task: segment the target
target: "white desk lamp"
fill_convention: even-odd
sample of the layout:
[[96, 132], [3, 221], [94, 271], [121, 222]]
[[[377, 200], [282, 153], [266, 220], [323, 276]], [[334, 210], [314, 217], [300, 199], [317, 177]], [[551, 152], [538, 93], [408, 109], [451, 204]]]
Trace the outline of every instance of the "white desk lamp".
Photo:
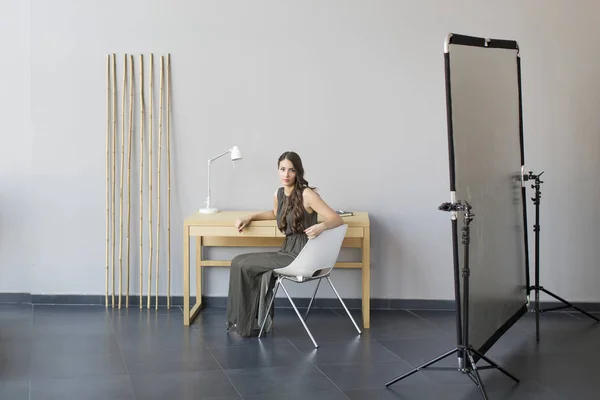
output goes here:
[[232, 162], [242, 159], [242, 154], [237, 146], [233, 146], [232, 148], [225, 152], [213, 158], [208, 160], [208, 194], [206, 202], [206, 207], [199, 210], [200, 213], [205, 214], [210, 214], [217, 213], [220, 211], [216, 208], [211, 207], [210, 198], [211, 189], [210, 184], [210, 167], [212, 163], [217, 159], [231, 152], [231, 158]]

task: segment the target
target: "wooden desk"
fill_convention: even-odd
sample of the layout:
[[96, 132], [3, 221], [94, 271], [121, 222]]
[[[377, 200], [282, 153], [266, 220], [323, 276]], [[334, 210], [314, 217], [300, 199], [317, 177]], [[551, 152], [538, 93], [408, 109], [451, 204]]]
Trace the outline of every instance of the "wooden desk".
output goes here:
[[[252, 211], [222, 211], [216, 214], [206, 214], [194, 213], [184, 220], [184, 325], [190, 325], [202, 306], [202, 267], [228, 267], [232, 264], [230, 260], [204, 260], [202, 256], [202, 247], [244, 247], [248, 246], [265, 247], [278, 247], [282, 246], [284, 235], [277, 229], [276, 220], [264, 221], [252, 221], [240, 234], [234, 226], [236, 219], [252, 213]], [[341, 268], [362, 269], [362, 302], [363, 328], [367, 330], [370, 326], [370, 221], [367, 212], [355, 212], [354, 216], [343, 217], [344, 223], [348, 224], [348, 231], [341, 247], [362, 248], [362, 262], [337, 262], [334, 268]], [[196, 237], [196, 304], [190, 309], [190, 237]]]

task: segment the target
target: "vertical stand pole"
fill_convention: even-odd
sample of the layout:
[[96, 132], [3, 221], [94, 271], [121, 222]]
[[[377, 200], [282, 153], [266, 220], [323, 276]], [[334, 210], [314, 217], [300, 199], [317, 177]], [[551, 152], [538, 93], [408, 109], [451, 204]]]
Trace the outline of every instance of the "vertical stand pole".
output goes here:
[[534, 230], [534, 243], [535, 259], [534, 263], [535, 295], [535, 307], [536, 341], [539, 342], [539, 317], [540, 311], [539, 268], [539, 259], [540, 261], [539, 246], [540, 237], [539, 233], [540, 229], [539, 220], [539, 208], [541, 196], [540, 189], [541, 181], [537, 175], [535, 182], [535, 184], [531, 187], [535, 189], [535, 195], [532, 199], [535, 206], [535, 222], [533, 230]]
[[[535, 258], [534, 267], [535, 285], [530, 287], [528, 291], [535, 290], [535, 304], [534, 308], [535, 312], [536, 330], [536, 340], [538, 343], [540, 338], [539, 329], [539, 317], [540, 313], [568, 308], [572, 308], [584, 314], [597, 322], [600, 322], [598, 318], [571, 303], [539, 285], [540, 280], [539, 276], [540, 254], [540, 235], [539, 212], [541, 200], [541, 193], [540, 188], [542, 182], [540, 176], [545, 172], [536, 175], [531, 171], [526, 175], [524, 175], [524, 181], [533, 180], [534, 182], [530, 187], [536, 191], [532, 200], [535, 206], [535, 222], [533, 227], [535, 238]], [[540, 308], [540, 292], [543, 292], [563, 303], [563, 305], [544, 309]]]
[[[462, 328], [463, 334], [463, 338], [460, 347], [463, 347], [460, 352], [463, 357], [462, 366], [467, 369], [471, 367], [467, 362], [467, 356], [465, 349], [469, 342], [469, 337], [468, 333], [469, 325], [469, 280], [470, 276], [469, 259], [470, 230], [469, 226], [474, 216], [471, 212], [471, 207], [466, 201], [463, 210], [465, 211], [464, 218], [464, 223], [462, 229], [462, 240], [464, 255], [463, 254], [464, 260], [462, 273], [463, 283], [463, 291], [464, 295], [462, 300], [463, 312], [463, 324]], [[473, 369], [476, 365], [472, 365]]]

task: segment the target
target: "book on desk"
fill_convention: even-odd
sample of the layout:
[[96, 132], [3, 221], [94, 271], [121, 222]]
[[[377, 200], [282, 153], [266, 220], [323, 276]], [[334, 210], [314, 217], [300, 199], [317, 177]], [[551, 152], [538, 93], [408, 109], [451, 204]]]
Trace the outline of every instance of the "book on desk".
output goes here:
[[336, 213], [342, 217], [353, 216], [354, 214], [353, 212], [345, 210], [336, 210]]

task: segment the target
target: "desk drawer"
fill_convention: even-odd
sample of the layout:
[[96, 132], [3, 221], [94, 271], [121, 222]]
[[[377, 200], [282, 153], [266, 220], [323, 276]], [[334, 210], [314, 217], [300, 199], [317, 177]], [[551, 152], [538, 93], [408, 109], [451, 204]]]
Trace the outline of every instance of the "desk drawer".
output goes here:
[[247, 227], [240, 233], [235, 227], [219, 226], [190, 226], [190, 236], [203, 236], [226, 237], [253, 237], [251, 236], [260, 237], [271, 237], [275, 236], [275, 227]]
[[[363, 227], [348, 227], [345, 237], [348, 238], [359, 238], [364, 236], [363, 229]], [[278, 237], [284, 237], [286, 236], [282, 233], [276, 228], [275, 229], [275, 236]]]
[[363, 237], [364, 235], [363, 227], [348, 227], [345, 237], [349, 238], [350, 237]]

